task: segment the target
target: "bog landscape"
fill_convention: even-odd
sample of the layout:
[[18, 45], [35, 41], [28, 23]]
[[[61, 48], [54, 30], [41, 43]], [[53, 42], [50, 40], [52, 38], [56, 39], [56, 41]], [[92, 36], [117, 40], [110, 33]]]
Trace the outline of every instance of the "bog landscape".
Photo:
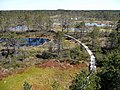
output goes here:
[[0, 90], [120, 90], [120, 10], [69, 10], [59, 9], [57, 10], [18, 10], [0, 11]]

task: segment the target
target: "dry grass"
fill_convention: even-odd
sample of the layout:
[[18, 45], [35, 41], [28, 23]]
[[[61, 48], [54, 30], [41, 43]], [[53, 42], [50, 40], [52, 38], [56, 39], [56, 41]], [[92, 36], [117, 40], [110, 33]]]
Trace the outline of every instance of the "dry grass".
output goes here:
[[33, 90], [53, 90], [53, 89], [52, 85], [55, 80], [59, 83], [59, 85], [58, 90], [63, 90], [67, 89], [68, 90], [69, 85], [70, 85], [72, 80], [73, 80], [76, 75], [77, 72], [78, 74], [81, 69], [85, 69], [87, 68], [85, 63], [80, 64], [82, 65], [78, 65], [65, 69], [64, 70], [57, 67], [52, 67], [40, 68], [33, 66], [24, 71], [24, 73], [16, 74], [8, 77], [0, 81], [0, 89], [3, 90], [23, 90], [23, 85], [24, 81], [25, 81], [29, 82], [32, 86]]
[[76, 47], [77, 45], [78, 47], [78, 44], [74, 42], [69, 40], [65, 40], [64, 43], [64, 48], [67, 49], [71, 49]]

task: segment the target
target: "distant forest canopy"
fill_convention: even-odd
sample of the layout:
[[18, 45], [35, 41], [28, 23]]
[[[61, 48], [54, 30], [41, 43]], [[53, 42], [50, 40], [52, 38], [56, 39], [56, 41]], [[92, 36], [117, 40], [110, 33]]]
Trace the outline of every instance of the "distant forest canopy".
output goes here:
[[98, 18], [105, 20], [114, 20], [112, 19], [116, 20], [119, 16], [120, 12], [120, 10], [69, 10], [60, 9], [56, 10], [14, 10], [10, 11], [12, 10], [8, 11], [7, 10], [5, 11], [0, 11], [0, 16], [3, 14], [9, 15], [7, 14], [11, 15], [15, 14], [19, 15], [17, 14], [37, 14], [40, 13], [38, 14], [43, 13], [50, 15], [50, 16], [62, 14], [65, 15], [76, 16], [80, 16], [86, 18], [96, 18], [100, 19]]
[[76, 19], [80, 21], [84, 21], [86, 20], [91, 22], [98, 21], [111, 21], [115, 22], [118, 21], [120, 14], [120, 10], [66, 10], [60, 9], [58, 10], [21, 10], [5, 11], [0, 11], [0, 31], [5, 31], [10, 29], [8, 28], [19, 26], [23, 26], [23, 25], [27, 26], [28, 30], [32, 29], [30, 28], [37, 30], [39, 29], [44, 30], [42, 29], [46, 30], [50, 29], [54, 22], [55, 21], [52, 19], [67, 20], [69, 21], [72, 18], [78, 18]]

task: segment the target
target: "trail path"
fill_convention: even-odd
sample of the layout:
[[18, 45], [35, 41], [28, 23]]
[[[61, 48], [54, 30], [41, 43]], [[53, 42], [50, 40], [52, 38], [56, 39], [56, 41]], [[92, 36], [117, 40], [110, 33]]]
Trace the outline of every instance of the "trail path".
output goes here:
[[64, 34], [66, 35], [65, 36], [70, 38], [76, 41], [84, 47], [90, 56], [90, 63], [89, 67], [91, 72], [95, 72], [96, 71], [96, 67], [95, 63], [96, 63], [95, 57], [92, 52], [88, 47], [89, 46], [87, 46], [83, 43], [77, 39], [69, 35]]

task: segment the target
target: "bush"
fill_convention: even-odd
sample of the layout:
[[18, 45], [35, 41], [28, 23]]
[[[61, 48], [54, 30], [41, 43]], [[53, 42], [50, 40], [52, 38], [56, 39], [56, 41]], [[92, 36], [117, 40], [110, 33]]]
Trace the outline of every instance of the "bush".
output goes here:
[[32, 85], [31, 85], [25, 81], [23, 87], [24, 85], [24, 90], [32, 90]]
[[120, 70], [114, 70], [110, 69], [108, 70], [104, 70], [100, 73], [98, 75], [100, 76], [101, 80], [101, 90], [120, 90]]
[[[99, 90], [100, 88], [100, 83], [99, 85], [100, 81], [100, 78], [93, 73], [89, 74], [89, 73], [86, 72], [88, 71], [83, 71], [78, 74], [70, 87], [70, 90]], [[88, 77], [89, 75], [89, 79]]]
[[57, 57], [57, 54], [46, 51], [45, 51], [41, 54], [43, 55], [37, 54], [36, 56], [37, 58], [48, 59], [52, 59]]
[[55, 80], [52, 86], [53, 88], [53, 90], [58, 90], [59, 84], [59, 83]]

